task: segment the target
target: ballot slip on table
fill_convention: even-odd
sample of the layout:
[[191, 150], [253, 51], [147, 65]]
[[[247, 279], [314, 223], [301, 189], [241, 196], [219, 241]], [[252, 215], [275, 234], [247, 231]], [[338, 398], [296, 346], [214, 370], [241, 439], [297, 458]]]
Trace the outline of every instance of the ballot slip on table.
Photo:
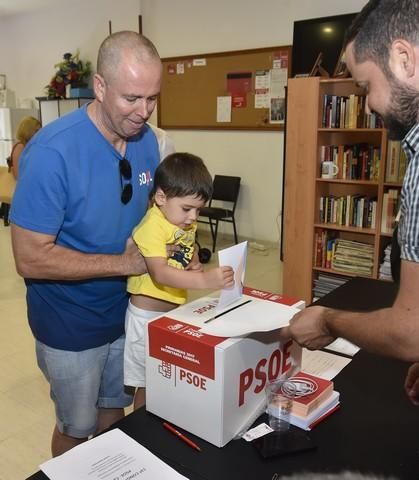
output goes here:
[[[199, 314], [188, 304], [149, 322], [146, 337], [146, 384], [147, 398], [146, 409], [177, 426], [219, 447], [224, 446], [243, 429], [257, 412], [263, 410], [265, 399], [264, 388], [268, 379], [300, 370], [302, 350], [294, 341], [279, 343], [278, 330], [252, 333], [237, 337], [220, 337], [202, 333], [201, 328], [205, 320], [214, 315], [214, 307], [201, 305]], [[253, 289], [245, 288], [245, 297], [260, 302], [273, 302], [294, 309], [304, 307], [304, 303], [295, 299]], [[271, 310], [264, 307], [263, 312]], [[195, 306], [201, 303], [192, 302]], [[228, 318], [229, 312], [224, 317]]]

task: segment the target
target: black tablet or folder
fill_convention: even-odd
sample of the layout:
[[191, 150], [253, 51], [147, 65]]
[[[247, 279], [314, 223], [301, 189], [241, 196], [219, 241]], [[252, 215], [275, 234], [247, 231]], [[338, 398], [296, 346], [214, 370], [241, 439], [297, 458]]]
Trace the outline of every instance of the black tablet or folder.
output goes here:
[[272, 432], [256, 439], [252, 441], [253, 444], [263, 458], [270, 458], [270, 457], [287, 455], [314, 449], [316, 446], [310, 436], [303, 430], [297, 427], [291, 425], [289, 430], [286, 432]]

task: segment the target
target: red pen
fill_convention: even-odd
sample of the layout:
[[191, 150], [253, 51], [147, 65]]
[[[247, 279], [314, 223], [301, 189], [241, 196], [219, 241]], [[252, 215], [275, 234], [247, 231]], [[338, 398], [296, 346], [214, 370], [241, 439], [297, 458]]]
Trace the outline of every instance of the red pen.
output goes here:
[[193, 448], [199, 451], [202, 449], [191, 440], [177, 430], [172, 426], [166, 422], [163, 422], [163, 426], [174, 434], [179, 438]]
[[311, 424], [310, 423], [309, 428], [310, 430], [316, 426], [335, 412], [340, 408], [340, 404], [337, 404], [337, 405], [328, 411], [323, 415]]

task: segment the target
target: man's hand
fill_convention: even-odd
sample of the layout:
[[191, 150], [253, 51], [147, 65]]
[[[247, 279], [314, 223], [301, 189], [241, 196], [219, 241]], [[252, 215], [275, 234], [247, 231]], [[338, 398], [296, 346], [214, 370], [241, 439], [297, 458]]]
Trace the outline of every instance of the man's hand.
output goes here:
[[326, 322], [326, 316], [328, 309], [324, 307], [314, 306], [305, 309], [298, 313], [292, 318], [288, 327], [285, 327], [280, 330], [280, 340], [286, 340], [291, 338], [302, 346], [311, 350], [315, 350], [323, 347], [329, 344], [335, 339], [328, 330]]
[[407, 394], [409, 398], [414, 405], [419, 406], [419, 361], [411, 365], [407, 373], [404, 386]]
[[129, 237], [126, 243], [126, 248], [122, 256], [125, 260], [124, 264], [126, 271], [126, 275], [141, 275], [147, 272], [146, 262], [145, 264], [144, 258], [141, 254], [139, 249], [131, 237]]

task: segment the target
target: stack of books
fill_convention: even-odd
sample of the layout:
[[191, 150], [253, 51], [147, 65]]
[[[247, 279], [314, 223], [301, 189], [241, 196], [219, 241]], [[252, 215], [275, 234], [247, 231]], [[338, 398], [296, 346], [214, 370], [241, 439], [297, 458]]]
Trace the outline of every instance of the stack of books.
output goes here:
[[290, 419], [290, 423], [305, 430], [310, 430], [316, 425], [340, 407], [339, 397], [339, 392], [335, 391], [333, 382], [304, 372], [300, 372], [289, 379], [296, 383], [297, 391], [297, 396], [293, 401], [292, 409]]
[[374, 246], [368, 243], [358, 242], [338, 238], [336, 242], [334, 254], [332, 260], [332, 269], [341, 272], [349, 274], [360, 275], [368, 277], [372, 277], [373, 265]]
[[334, 290], [336, 288], [342, 285], [348, 281], [350, 277], [339, 276], [331, 275], [327, 273], [319, 273], [318, 277], [313, 280], [314, 285], [313, 290], [313, 294], [316, 299], [320, 298]]

